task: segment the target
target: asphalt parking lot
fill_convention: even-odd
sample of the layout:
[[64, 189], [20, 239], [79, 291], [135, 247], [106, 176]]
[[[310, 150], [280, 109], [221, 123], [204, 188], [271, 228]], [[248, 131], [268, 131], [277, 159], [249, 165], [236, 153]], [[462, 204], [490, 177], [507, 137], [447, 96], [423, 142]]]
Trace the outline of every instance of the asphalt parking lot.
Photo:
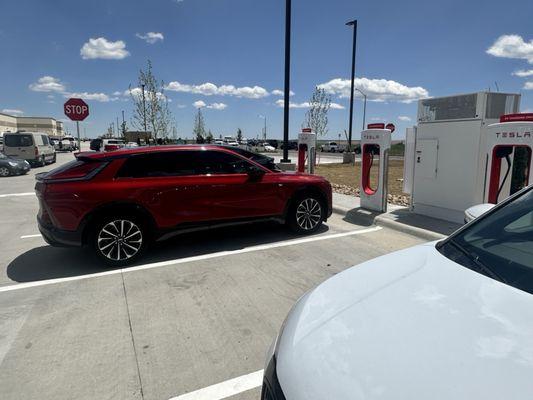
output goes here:
[[[419, 243], [420, 239], [385, 228], [364, 225], [334, 213], [320, 232], [310, 237], [295, 236], [283, 227], [273, 224], [256, 224], [183, 235], [157, 245], [136, 265], [123, 269], [108, 269], [99, 264], [87, 249], [52, 248], [39, 236], [35, 220], [38, 206], [33, 190], [35, 174], [55, 166], [33, 169], [27, 176], [0, 179], [0, 398], [5, 399], [220, 399], [259, 399], [260, 371], [263, 367], [265, 353], [292, 304], [306, 291], [334, 274], [368, 259]], [[72, 160], [72, 153], [58, 154], [58, 164]], [[225, 385], [211, 386], [235, 378], [243, 378]]]

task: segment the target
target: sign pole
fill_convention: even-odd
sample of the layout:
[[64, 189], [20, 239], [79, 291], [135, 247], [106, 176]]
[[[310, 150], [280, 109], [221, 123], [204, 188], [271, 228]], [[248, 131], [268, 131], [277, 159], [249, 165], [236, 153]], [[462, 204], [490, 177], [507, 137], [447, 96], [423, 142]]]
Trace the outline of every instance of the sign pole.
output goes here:
[[76, 121], [77, 131], [77, 137], [78, 147], [78, 151], [81, 151], [81, 145], [80, 134], [79, 125], [79, 121]]

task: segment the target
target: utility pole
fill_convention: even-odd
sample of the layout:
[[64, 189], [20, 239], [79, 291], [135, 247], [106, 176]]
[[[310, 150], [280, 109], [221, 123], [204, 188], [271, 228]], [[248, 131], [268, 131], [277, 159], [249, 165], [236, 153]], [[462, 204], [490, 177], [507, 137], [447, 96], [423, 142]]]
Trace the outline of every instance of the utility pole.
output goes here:
[[141, 85], [142, 89], [142, 93], [143, 111], [143, 120], [145, 134], [147, 131], [146, 114], [145, 95], [145, 85], [143, 84]]
[[288, 157], [289, 126], [289, 116], [290, 94], [290, 61], [291, 17], [291, 0], [286, 0], [286, 10], [285, 33], [285, 65], [284, 88], [284, 119], [283, 142], [283, 157], [281, 161], [283, 163], [290, 163], [290, 159]]
[[352, 58], [351, 81], [350, 103], [349, 116], [349, 127], [348, 144], [348, 148], [351, 153], [352, 146], [352, 138], [353, 116], [354, 89], [355, 69], [356, 42], [357, 32], [357, 20], [353, 20], [346, 23], [347, 26], [353, 26], [353, 37]]
[[124, 137], [125, 135], [126, 130], [125, 115], [124, 110], [122, 110], [122, 131]]
[[119, 119], [117, 115], [116, 119], [117, 125], [116, 124], [117, 130], [117, 137], [121, 136], [120, 135], [120, 132], [119, 125], [120, 127], [119, 123]]

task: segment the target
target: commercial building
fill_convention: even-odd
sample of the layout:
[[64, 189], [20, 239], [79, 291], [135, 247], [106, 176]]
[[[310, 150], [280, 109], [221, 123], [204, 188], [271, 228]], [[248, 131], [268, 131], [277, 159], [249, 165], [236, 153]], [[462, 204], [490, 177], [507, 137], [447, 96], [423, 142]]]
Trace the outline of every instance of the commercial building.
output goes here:
[[14, 116], [2, 113], [0, 113], [0, 133], [9, 132], [15, 132], [20, 130], [44, 132], [51, 136], [64, 136], [63, 126], [63, 122], [62, 122], [50, 117], [30, 117]]

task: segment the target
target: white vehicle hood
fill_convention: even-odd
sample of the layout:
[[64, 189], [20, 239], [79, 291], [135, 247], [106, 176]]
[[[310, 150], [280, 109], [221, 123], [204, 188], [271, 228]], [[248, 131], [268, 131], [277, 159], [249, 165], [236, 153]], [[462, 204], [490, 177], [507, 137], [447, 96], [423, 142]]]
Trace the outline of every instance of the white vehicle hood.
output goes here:
[[425, 399], [447, 399], [533, 399], [533, 295], [503, 284], [456, 264], [440, 254], [431, 243], [375, 259], [345, 271], [328, 280], [307, 294], [292, 310], [279, 341], [277, 356], [277, 375], [287, 400]]

